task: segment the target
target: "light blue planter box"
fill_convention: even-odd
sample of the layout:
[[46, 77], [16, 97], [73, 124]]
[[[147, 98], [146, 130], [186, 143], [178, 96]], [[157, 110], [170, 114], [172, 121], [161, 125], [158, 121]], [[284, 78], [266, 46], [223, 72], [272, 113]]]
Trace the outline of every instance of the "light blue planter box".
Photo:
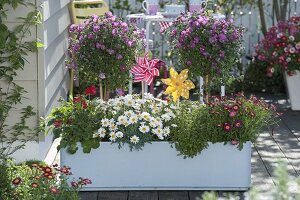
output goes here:
[[210, 144], [208, 148], [202, 151], [201, 154], [193, 158], [184, 159], [183, 156], [179, 156], [175, 148], [171, 148], [169, 142], [154, 142], [151, 144], [146, 144], [142, 151], [131, 151], [126, 145], [119, 150], [116, 144], [112, 145], [103, 141], [98, 149], [92, 150], [90, 154], [84, 154], [80, 147], [75, 155], [68, 154], [65, 149], [61, 150], [61, 165], [70, 166], [75, 177], [83, 177], [92, 179], [92, 184], [83, 189], [87, 191], [99, 190], [235, 190], [248, 190], [250, 186], [251, 166], [251, 143], [247, 142], [241, 152], [237, 147], [230, 144], [225, 145], [222, 143]]

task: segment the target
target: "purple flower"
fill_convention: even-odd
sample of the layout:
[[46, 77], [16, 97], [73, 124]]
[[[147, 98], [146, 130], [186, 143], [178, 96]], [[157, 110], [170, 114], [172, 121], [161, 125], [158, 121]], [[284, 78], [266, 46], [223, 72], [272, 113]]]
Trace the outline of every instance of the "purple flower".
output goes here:
[[210, 38], [209, 37], [209, 42], [212, 44], [217, 42], [217, 36], [216, 35], [214, 36]]
[[187, 61], [186, 62], [187, 66], [191, 66], [192, 64], [193, 63], [189, 60]]
[[231, 129], [231, 124], [229, 123], [224, 123], [223, 125], [223, 129], [225, 132], [229, 132]]
[[124, 57], [120, 54], [117, 54], [116, 56], [117, 60], [120, 60]]
[[73, 24], [69, 27], [69, 31], [72, 32], [73, 32], [77, 29], [77, 25]]
[[118, 88], [117, 90], [116, 88], [116, 92], [118, 96], [124, 96], [125, 95], [125, 91], [121, 88]]
[[236, 116], [237, 114], [237, 112], [235, 111], [230, 111], [229, 113], [229, 117], [232, 118]]
[[115, 36], [117, 35], [117, 29], [112, 29], [112, 35]]
[[94, 37], [95, 36], [91, 33], [88, 34], [88, 39], [93, 39]]
[[130, 47], [132, 47], [134, 44], [134, 42], [130, 40], [127, 42], [127, 46]]
[[108, 49], [107, 52], [111, 55], [115, 54], [115, 51], [112, 49]]
[[112, 12], [109, 11], [105, 13], [105, 16], [108, 17], [112, 17], [113, 16]]
[[96, 44], [96, 48], [99, 49], [101, 48], [101, 44], [97, 42]]
[[100, 72], [102, 73], [99, 74], [99, 78], [103, 80], [104, 79], [106, 78], [105, 73]]
[[224, 58], [225, 56], [225, 52], [224, 51], [220, 51], [219, 56], [221, 57], [219, 58]]
[[238, 129], [242, 128], [243, 125], [242, 121], [238, 120], [235, 120], [234, 123], [234, 127]]
[[227, 36], [225, 34], [221, 33], [219, 36], [219, 40], [222, 44], [223, 43], [227, 41]]
[[120, 66], [120, 70], [121, 72], [125, 72], [126, 70], [126, 66], [122, 64]]
[[194, 40], [195, 45], [196, 44], [200, 42], [200, 38], [199, 37], [195, 37]]
[[196, 45], [193, 41], [190, 45], [190, 46], [193, 50], [196, 46]]
[[100, 26], [94, 26], [93, 28], [93, 32], [98, 32], [100, 30]]

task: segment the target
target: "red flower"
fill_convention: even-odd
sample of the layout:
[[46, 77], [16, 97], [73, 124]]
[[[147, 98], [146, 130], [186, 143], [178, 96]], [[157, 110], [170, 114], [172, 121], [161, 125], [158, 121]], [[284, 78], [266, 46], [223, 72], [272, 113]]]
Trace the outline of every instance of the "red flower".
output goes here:
[[57, 119], [57, 120], [54, 121], [54, 124], [55, 128], [60, 128], [62, 124], [62, 121]]
[[33, 188], [37, 188], [39, 186], [37, 182], [36, 184], [35, 182], [31, 184], [32, 189]]
[[54, 194], [58, 194], [59, 191], [57, 187], [52, 186], [52, 187], [49, 188], [49, 191]]
[[230, 143], [233, 145], [236, 145], [240, 142], [236, 139], [231, 139]]
[[229, 116], [231, 118], [235, 117], [237, 114], [237, 112], [235, 111], [230, 111]]
[[45, 173], [52, 173], [52, 169], [49, 167], [43, 167], [44, 174]]
[[22, 181], [20, 177], [18, 177], [14, 179], [13, 178], [12, 183], [13, 185], [18, 186], [21, 182]]
[[238, 111], [240, 107], [238, 106], [240, 105], [235, 105], [231, 108], [235, 111]]
[[96, 87], [95, 86], [91, 86], [87, 88], [86, 87], [85, 94], [86, 95], [95, 95], [96, 93]]
[[240, 129], [241, 128], [243, 124], [242, 125], [242, 121], [238, 120], [235, 120], [234, 123], [234, 127]]
[[231, 124], [229, 123], [224, 123], [223, 126], [223, 128], [225, 132], [229, 132], [231, 129]]
[[81, 102], [81, 96], [77, 96], [79, 97], [74, 97], [73, 101], [74, 103], [78, 103]]
[[85, 101], [82, 102], [82, 106], [85, 110], [87, 107], [87, 102]]

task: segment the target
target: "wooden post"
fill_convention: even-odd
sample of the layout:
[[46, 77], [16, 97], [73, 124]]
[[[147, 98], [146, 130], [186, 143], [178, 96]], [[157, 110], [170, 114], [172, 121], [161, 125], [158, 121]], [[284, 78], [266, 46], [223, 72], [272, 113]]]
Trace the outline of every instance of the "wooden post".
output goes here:
[[71, 69], [70, 78], [70, 89], [69, 98], [72, 99], [73, 99], [73, 95], [74, 81], [74, 71], [75, 70]]
[[145, 86], [145, 82], [143, 80], [141, 83], [141, 88], [142, 86], [141, 91], [142, 89], [141, 93], [142, 91], [142, 98], [144, 98]]
[[103, 88], [102, 79], [100, 79], [99, 83], [99, 87], [100, 97], [103, 101], [104, 100], [103, 95]]
[[205, 77], [205, 99], [206, 103], [205, 101], [206, 105], [209, 101], [209, 77], [207, 74]]

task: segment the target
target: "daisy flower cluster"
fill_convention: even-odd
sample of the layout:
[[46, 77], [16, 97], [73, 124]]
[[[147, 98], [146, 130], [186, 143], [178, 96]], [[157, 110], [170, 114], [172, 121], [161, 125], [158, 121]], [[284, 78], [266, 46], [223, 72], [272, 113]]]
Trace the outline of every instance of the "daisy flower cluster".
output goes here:
[[227, 137], [226, 141], [231, 141], [232, 144], [238, 144], [240, 140], [246, 140], [243, 138], [247, 138], [253, 133], [258, 134], [256, 125], [263, 123], [258, 120], [264, 119], [266, 124], [274, 119], [281, 114], [276, 112], [276, 107], [270, 103], [270, 105], [263, 100], [256, 97], [257, 96], [252, 96], [248, 99], [242, 94], [237, 94], [236, 96], [228, 99], [225, 98], [213, 97], [211, 102], [207, 105], [210, 113], [211, 121], [215, 122], [215, 127], [218, 127], [217, 131], [223, 133]]
[[104, 117], [100, 119], [100, 128], [94, 133], [93, 137], [99, 137], [105, 140], [106, 139], [111, 142], [120, 144], [129, 143], [131, 147], [139, 148], [148, 142], [155, 140], [165, 140], [169, 137], [171, 129], [177, 126], [171, 122], [175, 117], [175, 111], [176, 107], [164, 101], [155, 98], [150, 94], [145, 94], [142, 100], [139, 95], [128, 95], [108, 100], [107, 102], [101, 100], [97, 100], [97, 109], [104, 113]]
[[267, 62], [268, 64], [266, 69], [266, 73], [268, 77], [272, 77], [276, 70], [282, 70], [286, 71], [288, 75], [294, 75], [295, 71], [300, 69], [300, 36], [300, 16], [294, 16], [285, 22], [279, 22], [277, 26], [274, 26], [270, 28], [263, 39], [257, 45], [255, 49], [255, 55], [259, 61]]

